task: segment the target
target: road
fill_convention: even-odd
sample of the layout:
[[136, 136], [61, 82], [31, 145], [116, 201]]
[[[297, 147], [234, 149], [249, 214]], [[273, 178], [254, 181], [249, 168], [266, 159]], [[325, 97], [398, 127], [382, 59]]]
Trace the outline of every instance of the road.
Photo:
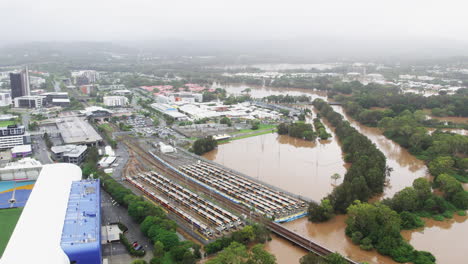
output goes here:
[[118, 166], [114, 167], [113, 166], [113, 171], [112, 176], [115, 180], [119, 182], [121, 181], [123, 169], [128, 161], [129, 157], [129, 154], [127, 149], [125, 145], [120, 142], [118, 142], [116, 150], [115, 148], [114, 150], [117, 158], [113, 165], [118, 164]]
[[54, 83], [54, 88], [55, 92], [61, 92], [60, 82], [56, 81]]
[[[144, 258], [145, 260], [149, 261], [152, 257], [153, 246], [140, 230], [139, 225], [127, 214], [127, 209], [115, 202], [108, 193], [106, 193], [101, 187], [101, 222], [102, 226], [108, 225], [110, 223], [115, 223], [120, 222], [128, 227], [128, 231], [126, 232], [126, 236], [130, 242], [136, 241], [143, 246], [147, 253]], [[102, 250], [103, 258], [108, 258], [110, 264], [124, 263], [128, 264], [133, 260], [128, 254], [124, 245], [119, 242], [114, 242], [112, 243], [104, 243], [102, 246]]]
[[27, 111], [22, 114], [22, 121], [23, 125], [27, 131], [29, 128], [30, 117], [30, 113], [31, 112]]
[[41, 136], [33, 136], [31, 137], [32, 141], [32, 148], [34, 155], [34, 157], [38, 160], [43, 164], [49, 164], [53, 163], [52, 159], [50, 158], [50, 154], [44, 141]]

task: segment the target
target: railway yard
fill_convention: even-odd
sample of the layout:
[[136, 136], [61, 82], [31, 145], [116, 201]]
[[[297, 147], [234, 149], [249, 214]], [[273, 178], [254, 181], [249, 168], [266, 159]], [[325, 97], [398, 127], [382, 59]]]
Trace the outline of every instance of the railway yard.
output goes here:
[[[277, 222], [304, 214], [307, 206], [306, 202], [268, 187], [255, 181], [233, 173], [211, 163], [195, 159], [182, 153], [169, 155], [160, 153], [156, 157], [157, 149], [151, 148], [152, 144], [141, 144], [137, 142], [127, 144], [130, 159], [124, 170], [124, 179], [142, 192], [150, 199], [185, 221], [192, 228], [196, 228], [199, 233], [209, 239], [228, 233], [236, 229], [243, 224], [242, 220], [253, 215], [266, 217]], [[216, 197], [223, 197], [223, 200], [229, 200], [229, 203], [221, 204], [224, 208], [218, 205], [221, 201]], [[210, 197], [216, 202], [209, 201], [206, 197]], [[237, 208], [232, 208], [232, 204], [236, 204]], [[233, 211], [237, 212], [240, 216], [234, 215]]]
[[190, 177], [202, 182], [207, 185], [226, 195], [235, 199], [265, 216], [272, 219], [280, 219], [306, 211], [306, 203], [300, 200], [271, 189], [266, 186], [227, 171], [215, 165], [200, 161], [194, 164], [179, 167], [179, 169]]
[[132, 177], [127, 176], [126, 180], [142, 191], [152, 199], [168, 210], [182, 218], [204, 235], [210, 237], [222, 235], [243, 225], [242, 221], [236, 216], [195, 193], [156, 172], [152, 172], [140, 173]]
[[[305, 249], [322, 256], [327, 255], [334, 252], [286, 228], [274, 221], [265, 221], [264, 215], [267, 209], [275, 215], [286, 215], [287, 219], [292, 219], [299, 215], [303, 215], [301, 207], [305, 206], [303, 201], [286, 195], [239, 175], [240, 185], [250, 183], [255, 186], [246, 187], [238, 194], [251, 191], [253, 196], [238, 195], [238, 197], [245, 197], [251, 200], [259, 199], [260, 194], [255, 194], [255, 190], [264, 194], [273, 193], [269, 196], [280, 195], [285, 198], [274, 201], [275, 207], [264, 205], [264, 212], [250, 206], [249, 200], [238, 200], [219, 190], [182, 172], [183, 169], [192, 169], [197, 174], [197, 169], [204, 172], [203, 165], [208, 169], [207, 173], [217, 174], [225, 175], [220, 177], [229, 177], [229, 172], [221, 172], [222, 169], [218, 168], [212, 164], [202, 164], [187, 155], [164, 155], [158, 156], [153, 153], [154, 149], [148, 149], [152, 144], [141, 144], [129, 139], [125, 144], [129, 152], [129, 160], [124, 169], [125, 181], [153, 201], [168, 210], [179, 219], [182, 219], [185, 225], [189, 230], [195, 228], [200, 237], [192, 236], [204, 244], [219, 236], [235, 230], [243, 224], [242, 220], [249, 218], [255, 221], [264, 223], [272, 232]], [[222, 219], [230, 219], [220, 211], [216, 211], [215, 206], [221, 210], [220, 206], [242, 216], [240, 222], [234, 221], [221, 225]], [[177, 204], [176, 195], [183, 197], [206, 200], [206, 203], [199, 200], [194, 208], [190, 207], [195, 201], [186, 201], [190, 206]], [[173, 191], [178, 190], [171, 198], [162, 195], [164, 191], [155, 185], [164, 185], [167, 192], [172, 187]], [[202, 211], [208, 211], [219, 213], [215, 216], [218, 221], [205, 215]], [[203, 198], [203, 196], [212, 198], [215, 204]], [[356, 262], [346, 258], [346, 262], [356, 264]], [[282, 209], [278, 210], [278, 206], [284, 202]], [[155, 172], [155, 170], [168, 176], [167, 177]], [[188, 188], [183, 187], [180, 183], [184, 183]], [[231, 184], [232, 180], [225, 179]], [[231, 217], [238, 217], [232, 213]], [[196, 220], [199, 226], [194, 225]], [[167, 160], [173, 160], [169, 164]], [[214, 169], [220, 170], [219, 173]], [[181, 188], [185, 188], [184, 192]], [[197, 190], [196, 194], [193, 190]]]

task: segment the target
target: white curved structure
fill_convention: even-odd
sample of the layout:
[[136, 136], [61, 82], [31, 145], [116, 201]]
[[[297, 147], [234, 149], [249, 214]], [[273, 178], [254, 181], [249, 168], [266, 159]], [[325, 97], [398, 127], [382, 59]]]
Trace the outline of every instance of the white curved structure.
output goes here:
[[52, 164], [44, 165], [33, 190], [26, 204], [0, 261], [1, 264], [37, 263], [60, 264], [69, 264], [70, 260], [61, 248], [61, 239], [71, 186], [73, 181], [79, 181], [82, 177], [81, 169], [76, 165], [65, 163]]

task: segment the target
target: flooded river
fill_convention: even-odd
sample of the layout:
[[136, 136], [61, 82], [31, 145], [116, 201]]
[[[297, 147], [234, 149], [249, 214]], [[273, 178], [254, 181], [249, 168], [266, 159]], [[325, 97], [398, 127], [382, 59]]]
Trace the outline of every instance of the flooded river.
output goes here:
[[[311, 142], [275, 134], [266, 134], [260, 136], [237, 140], [221, 145], [215, 150], [205, 154], [205, 158], [212, 160], [287, 191], [318, 201], [333, 190], [335, 182], [329, 177], [334, 173], [338, 173], [343, 176], [346, 170], [339, 143], [334, 135], [330, 140]], [[378, 129], [364, 126], [350, 119], [345, 115], [352, 125], [371, 140], [384, 154], [387, 158], [387, 163], [393, 170], [383, 194], [376, 198], [391, 197], [396, 192], [410, 185], [415, 178], [422, 177], [429, 177], [425, 164], [395, 143], [385, 138]], [[304, 218], [284, 224], [288, 228], [308, 237], [331, 250], [336, 251], [357, 261], [365, 261], [372, 263], [392, 264], [397, 263], [373, 251], [367, 252], [352, 244], [344, 234], [346, 216], [338, 216], [326, 223], [316, 224], [309, 222]], [[456, 217], [452, 220], [444, 222], [429, 221], [426, 229], [414, 231], [406, 231], [402, 234], [416, 248], [422, 250], [428, 250], [434, 254], [440, 263], [464, 263], [461, 252], [455, 254], [451, 248], [439, 245], [433, 241], [450, 241], [457, 240], [458, 245], [466, 248], [468, 231], [466, 217]], [[277, 257], [279, 263], [298, 263], [298, 259], [307, 252], [278, 237], [274, 237], [272, 241], [267, 243], [265, 247]], [[254, 97], [262, 97], [274, 94], [309, 95], [315, 98], [324, 98], [324, 94], [317, 94], [310, 90], [269, 88], [252, 88], [250, 94]], [[248, 86], [224, 86], [228, 93], [238, 94]], [[334, 110], [343, 114], [341, 107], [335, 106]], [[335, 183], [340, 184], [341, 179]]]

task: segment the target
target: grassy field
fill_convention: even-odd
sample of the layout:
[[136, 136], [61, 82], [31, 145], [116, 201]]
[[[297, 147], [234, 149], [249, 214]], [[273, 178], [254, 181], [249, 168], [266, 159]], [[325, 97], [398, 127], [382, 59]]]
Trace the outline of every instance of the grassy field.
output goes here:
[[226, 143], [235, 140], [243, 139], [247, 138], [261, 135], [268, 134], [276, 132], [276, 128], [275, 130], [259, 131], [261, 132], [255, 133], [244, 135], [237, 137], [227, 139], [218, 141], [219, 144]]
[[9, 125], [13, 125], [17, 122], [14, 121], [9, 120], [5, 121], [0, 121], [0, 127], [5, 127]]
[[230, 134], [240, 134], [252, 132], [257, 131], [263, 130], [272, 129], [277, 127], [277, 125], [273, 124], [260, 124], [258, 129], [257, 130], [247, 129], [243, 129]]
[[23, 208], [14, 208], [10, 209], [0, 209], [0, 221], [1, 225], [0, 232], [0, 256], [2, 255], [11, 235], [21, 214]]

